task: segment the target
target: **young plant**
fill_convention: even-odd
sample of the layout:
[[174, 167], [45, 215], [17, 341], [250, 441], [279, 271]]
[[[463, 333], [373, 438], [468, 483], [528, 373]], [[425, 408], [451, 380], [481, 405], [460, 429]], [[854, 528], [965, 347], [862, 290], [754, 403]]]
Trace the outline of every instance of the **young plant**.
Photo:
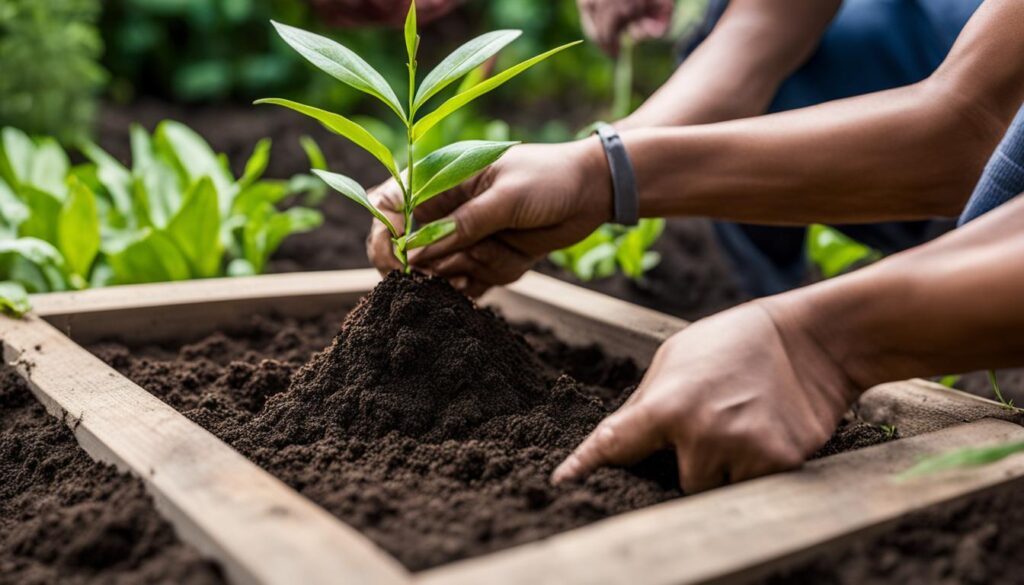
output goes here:
[[876, 261], [882, 258], [881, 252], [858, 242], [834, 228], [818, 224], [814, 224], [809, 227], [807, 237], [807, 252], [809, 260], [818, 268], [824, 278], [831, 278], [847, 272], [859, 263]]
[[417, 55], [419, 44], [415, 2], [411, 2], [403, 31], [408, 62], [408, 97], [404, 104], [382, 76], [357, 54], [337, 42], [303, 30], [275, 22], [274, 26], [284, 41], [314, 65], [338, 80], [383, 102], [404, 126], [407, 168], [400, 170], [394, 153], [362, 125], [341, 115], [285, 99], [273, 98], [258, 100], [256, 104], [273, 104], [286, 107], [316, 119], [328, 129], [348, 139], [374, 156], [400, 185], [403, 195], [402, 226], [395, 226], [386, 215], [374, 206], [364, 188], [349, 177], [319, 169], [312, 170], [330, 186], [365, 208], [388, 229], [392, 237], [394, 254], [408, 272], [408, 251], [432, 244], [453, 233], [457, 227], [451, 219], [442, 219], [414, 229], [413, 212], [419, 205], [472, 177], [497, 160], [516, 142], [462, 141], [440, 148], [418, 159], [415, 146], [441, 122], [468, 104], [542, 61], [578, 43], [566, 44], [520, 63], [498, 74], [462, 88], [431, 112], [420, 115], [428, 102], [450, 85], [473, 71], [520, 35], [520, 31], [506, 30], [487, 33], [463, 45], [445, 59], [417, 85]]
[[270, 140], [259, 142], [239, 179], [230, 172], [222, 155], [216, 155], [203, 138], [184, 125], [169, 121], [161, 123], [152, 136], [140, 127], [131, 128], [132, 166], [128, 168], [92, 143], [81, 147], [90, 162], [72, 167], [64, 150], [51, 138], [33, 139], [15, 128], [0, 129], [0, 309], [18, 315], [28, 310], [28, 294], [81, 289], [89, 287], [260, 273], [271, 254], [289, 234], [315, 228], [322, 220], [318, 211], [297, 207], [278, 212], [274, 204], [293, 192], [289, 182], [260, 179], [269, 161]]

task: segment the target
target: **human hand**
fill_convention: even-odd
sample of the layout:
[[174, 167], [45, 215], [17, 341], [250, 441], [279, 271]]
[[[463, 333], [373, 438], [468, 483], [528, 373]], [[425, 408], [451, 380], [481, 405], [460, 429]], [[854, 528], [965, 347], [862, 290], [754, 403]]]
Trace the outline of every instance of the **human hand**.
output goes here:
[[[610, 177], [603, 150], [598, 139], [593, 137], [581, 141], [551, 145], [524, 145], [513, 147], [503, 158], [474, 178], [418, 207], [415, 211], [417, 221], [423, 223], [449, 216], [456, 221], [456, 232], [439, 242], [410, 254], [410, 264], [415, 268], [447, 278], [458, 288], [470, 296], [479, 296], [492, 286], [506, 284], [517, 279], [548, 252], [568, 246], [582, 239], [612, 216], [612, 201]], [[372, 263], [383, 272], [400, 266], [392, 253], [391, 235], [379, 221], [375, 221], [368, 240], [368, 254]], [[390, 219], [399, 218], [402, 199], [400, 187], [392, 179], [371, 193], [371, 199]], [[392, 221], [400, 231], [400, 221]]]
[[846, 374], [798, 323], [773, 311], [769, 303], [756, 301], [697, 322], [668, 340], [659, 350], [641, 385], [619, 410], [603, 421], [555, 471], [551, 479], [557, 483], [581, 477], [604, 465], [630, 465], [663, 448], [674, 448], [677, 457], [680, 483], [686, 493], [699, 492], [726, 484], [795, 468], [827, 442], [844, 413], [859, 393]]
[[587, 37], [594, 41], [607, 53], [613, 56], [618, 54], [621, 35], [627, 33], [637, 40], [660, 38], [666, 34], [670, 25], [674, 7], [674, 0], [577, 0], [583, 28]]

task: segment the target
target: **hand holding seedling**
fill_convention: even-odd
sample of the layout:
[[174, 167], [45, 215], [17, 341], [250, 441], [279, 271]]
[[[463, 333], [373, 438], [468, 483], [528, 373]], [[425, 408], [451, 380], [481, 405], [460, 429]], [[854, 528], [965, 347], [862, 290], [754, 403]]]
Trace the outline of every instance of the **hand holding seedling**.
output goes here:
[[345, 137], [374, 156], [390, 173], [401, 192], [401, 202], [391, 208], [399, 214], [387, 215], [371, 201], [366, 191], [355, 181], [346, 176], [317, 169], [313, 171], [330, 186], [369, 211], [386, 230], [398, 263], [409, 271], [408, 252], [442, 240], [457, 230], [456, 220], [442, 217], [414, 230], [414, 210], [439, 195], [468, 180], [500, 158], [515, 142], [465, 141], [446, 146], [424, 156], [416, 152], [415, 145], [448, 116], [536, 64], [577, 43], [563, 45], [459, 90], [431, 112], [418, 116], [429, 101], [456, 81], [466, 76], [519, 36], [521, 31], [506, 30], [487, 33], [463, 45], [445, 59], [417, 85], [419, 37], [417, 33], [416, 3], [411, 1], [404, 28], [404, 39], [408, 57], [408, 95], [405, 104], [381, 75], [355, 53], [330, 39], [279, 23], [273, 23], [283, 39], [306, 59], [340, 81], [379, 100], [397, 116], [406, 130], [407, 169], [400, 170], [394, 154], [366, 129], [344, 116], [288, 100], [275, 98], [256, 101], [284, 106], [316, 119], [330, 130]]
[[659, 38], [666, 34], [670, 26], [674, 7], [674, 0], [577, 0], [583, 28], [587, 36], [594, 41], [606, 52], [615, 56], [619, 50], [621, 37], [625, 34], [636, 40]]
[[[473, 179], [441, 194], [416, 210], [416, 220], [423, 222], [435, 222], [447, 217], [459, 227], [452, 236], [425, 248], [410, 257], [411, 266], [448, 278], [467, 294], [478, 296], [491, 286], [506, 284], [515, 280], [549, 252], [580, 240], [612, 216], [612, 198], [608, 181], [598, 181], [595, 188], [586, 191], [583, 186], [591, 182], [586, 174], [590, 169], [603, 166], [601, 172], [607, 175], [607, 164], [597, 138], [561, 145], [524, 145], [515, 147], [501, 160]], [[368, 244], [368, 253], [374, 264], [383, 271], [399, 268], [399, 264], [391, 253], [391, 233], [382, 221], [376, 221], [372, 229]], [[398, 184], [393, 179], [380, 187], [372, 195], [375, 204], [393, 224], [400, 218], [403, 201]]]
[[604, 420], [555, 472], [552, 480], [560, 482], [582, 477], [600, 466], [632, 464], [663, 448], [673, 448], [677, 455], [680, 483], [686, 494], [797, 467], [828, 440], [842, 415], [859, 394], [829, 355], [793, 322], [774, 314], [770, 306], [756, 301], [696, 323], [669, 339], [658, 351], [642, 384], [618, 411]]

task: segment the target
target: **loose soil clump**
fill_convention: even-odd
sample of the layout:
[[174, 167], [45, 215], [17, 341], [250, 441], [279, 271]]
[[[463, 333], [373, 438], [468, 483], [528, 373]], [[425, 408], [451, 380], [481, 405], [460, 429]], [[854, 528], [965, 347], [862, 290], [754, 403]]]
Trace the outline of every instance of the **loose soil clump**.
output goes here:
[[177, 348], [155, 346], [130, 349], [116, 343], [98, 344], [93, 350], [120, 371], [213, 432], [278, 477], [375, 541], [414, 571], [550, 536], [597, 520], [681, 496], [673, 456], [665, 453], [631, 469], [602, 469], [584, 481], [555, 487], [547, 479], [554, 468], [605, 416], [622, 404], [642, 374], [629, 360], [609, 358], [596, 348], [569, 348], [535, 325], [514, 329], [489, 310], [479, 308], [440, 279], [391, 274], [351, 312], [338, 331], [339, 314], [308, 322], [256, 317], [246, 326]]
[[81, 449], [66, 425], [48, 415], [12, 369], [0, 369], [0, 563], [0, 583], [128, 584], [133, 583], [187, 583], [200, 585], [224, 583], [218, 567], [178, 540], [169, 524], [159, 516], [140, 481], [94, 461]]

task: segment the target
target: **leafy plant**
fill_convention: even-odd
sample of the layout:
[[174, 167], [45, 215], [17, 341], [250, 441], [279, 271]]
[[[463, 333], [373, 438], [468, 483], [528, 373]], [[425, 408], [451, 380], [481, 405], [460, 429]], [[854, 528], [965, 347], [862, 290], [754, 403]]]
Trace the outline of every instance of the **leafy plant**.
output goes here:
[[4, 0], [0, 5], [0, 61], [3, 65], [3, 73], [0, 77], [0, 125], [16, 125], [28, 132], [51, 134], [66, 143], [86, 137], [95, 113], [97, 93], [108, 77], [98, 63], [103, 44], [95, 26], [100, 10], [100, 2], [96, 0]]
[[463, 107], [540, 62], [578, 43], [569, 43], [536, 56], [454, 94], [431, 112], [418, 116], [425, 104], [456, 81], [470, 73], [519, 36], [520, 31], [508, 30], [487, 33], [463, 45], [446, 58], [417, 85], [417, 54], [419, 47], [415, 2], [411, 2], [405, 23], [404, 38], [408, 62], [408, 98], [405, 104], [380, 74], [350, 49], [327, 38], [296, 28], [275, 22], [274, 26], [285, 41], [314, 65], [343, 83], [384, 103], [404, 125], [406, 138], [407, 169], [400, 170], [394, 153], [362, 125], [341, 115], [285, 99], [273, 98], [258, 100], [256, 104], [273, 104], [286, 107], [316, 119], [328, 129], [348, 139], [374, 156], [397, 181], [403, 192], [403, 229], [399, 230], [370, 200], [364, 188], [348, 177], [318, 169], [312, 170], [330, 186], [365, 208], [385, 225], [391, 234], [396, 258], [408, 269], [407, 252], [434, 243], [453, 233], [457, 227], [451, 219], [439, 220], [413, 230], [413, 212], [416, 207], [473, 176], [498, 159], [515, 143], [491, 141], [464, 141], [445, 146], [417, 160], [415, 145], [441, 122]]
[[132, 166], [128, 168], [94, 144], [85, 143], [81, 150], [90, 162], [72, 167], [66, 154], [53, 138], [33, 139], [13, 127], [0, 132], [0, 307], [16, 315], [27, 310], [27, 294], [80, 289], [89, 287], [262, 273], [271, 254], [289, 234], [314, 228], [322, 222], [319, 211], [298, 207], [279, 212], [274, 205], [293, 191], [288, 181], [260, 180], [268, 163], [271, 145], [268, 139], [257, 144], [241, 178], [234, 178], [223, 155], [217, 155], [199, 135], [182, 124], [165, 120], [152, 136], [138, 125], [131, 130]]
[[660, 262], [660, 254], [649, 249], [664, 231], [665, 219], [642, 219], [636, 227], [630, 228], [614, 224], [605, 224], [583, 240], [565, 249], [556, 251], [549, 255], [549, 259], [557, 265], [571, 271], [583, 281], [611, 277], [618, 267], [627, 276], [635, 280], [640, 280], [644, 274]]
[[819, 269], [825, 278], [832, 278], [845, 272], [858, 263], [874, 261], [881, 258], [881, 253], [847, 236], [834, 228], [818, 224], [813, 224], [808, 228], [807, 243], [807, 251], [809, 260]]
[[908, 479], [950, 470], [974, 467], [994, 463], [1013, 455], [1024, 451], [1024, 440], [986, 447], [975, 447], [965, 448], [944, 453], [925, 458], [906, 471], [899, 475], [899, 479]]

